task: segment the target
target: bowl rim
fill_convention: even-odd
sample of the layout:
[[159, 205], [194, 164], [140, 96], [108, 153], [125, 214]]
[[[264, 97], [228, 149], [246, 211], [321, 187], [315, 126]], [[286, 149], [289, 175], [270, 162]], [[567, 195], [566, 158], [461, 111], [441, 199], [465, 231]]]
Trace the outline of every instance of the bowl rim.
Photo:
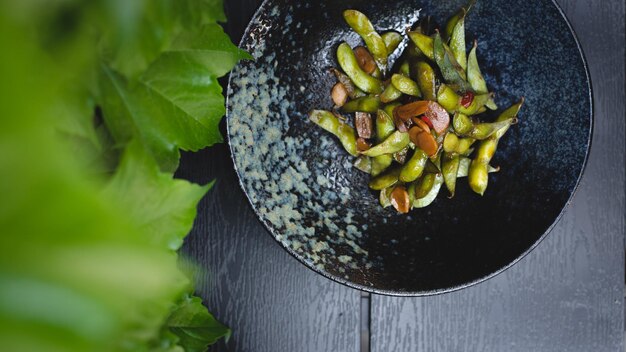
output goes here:
[[[235, 152], [232, 147], [230, 129], [230, 112], [229, 103], [231, 88], [232, 70], [229, 74], [225, 99], [226, 113], [225, 112], [227, 138], [230, 154], [239, 184], [250, 206], [258, 219], [263, 225], [273, 239], [288, 253], [307, 268], [333, 281], [351, 288], [370, 293], [388, 296], [403, 297], [422, 297], [431, 296], [454, 292], [480, 284], [504, 272], [519, 262], [537, 247], [557, 225], [572, 202], [579, 189], [581, 181], [586, 170], [592, 145], [595, 122], [595, 106], [592, 82], [588, 64], [586, 57], [577, 34], [563, 10], [556, 0], [549, 0], [564, 20], [573, 38], [584, 69], [586, 82], [588, 87], [589, 103], [588, 117], [590, 124], [587, 136], [585, 152], [581, 169], [569, 197], [552, 223], [544, 232], [528, 249], [504, 266], [488, 274], [473, 280], [457, 285], [445, 288], [423, 291], [401, 291], [377, 288], [356, 283], [339, 276], [333, 275], [309, 263], [290, 247], [277, 239], [275, 231], [262, 217], [253, 204], [246, 190], [235, 159]], [[252, 29], [255, 21], [274, 0], [264, 0], [255, 12], [247, 25], [238, 45], [241, 49]]]

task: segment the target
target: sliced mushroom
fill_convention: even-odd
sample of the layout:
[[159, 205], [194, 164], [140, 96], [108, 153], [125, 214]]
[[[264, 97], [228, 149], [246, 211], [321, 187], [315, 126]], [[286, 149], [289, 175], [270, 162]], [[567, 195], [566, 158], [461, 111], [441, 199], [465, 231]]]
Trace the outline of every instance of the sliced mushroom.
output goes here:
[[421, 132], [425, 131], [418, 126], [414, 126], [410, 128], [408, 132], [410, 140], [417, 146], [418, 144], [418, 137], [417, 139], [418, 134], [423, 133]]
[[442, 106], [435, 102], [428, 102], [428, 108], [425, 114], [426, 118], [430, 121], [434, 130], [439, 134], [443, 133], [448, 127], [450, 123], [450, 116], [446, 110]]
[[346, 88], [342, 83], [338, 82], [333, 87], [331, 92], [331, 96], [334, 103], [337, 107], [341, 107], [347, 102], [348, 96], [348, 92]]
[[408, 192], [404, 186], [396, 186], [391, 194], [390, 199], [392, 205], [398, 212], [403, 213], [408, 213], [410, 209], [410, 201]]
[[421, 115], [427, 112], [429, 108], [429, 101], [417, 101], [408, 104], [402, 105], [398, 107], [393, 111], [397, 113], [398, 117], [404, 121], [407, 121], [413, 117]]
[[414, 123], [423, 130], [429, 133], [430, 133], [430, 128], [427, 123], [418, 117], [413, 117], [412, 119], [413, 123]]
[[438, 151], [439, 147], [437, 142], [431, 133], [423, 131], [419, 133], [418, 132], [415, 144], [421, 149], [430, 157], [436, 155]]
[[362, 70], [369, 74], [371, 74], [376, 70], [377, 66], [375, 61], [368, 49], [362, 46], [356, 46], [353, 50], [359, 66]]
[[371, 146], [372, 145], [363, 138], [358, 138], [357, 140], [356, 147], [357, 145], [357, 150], [361, 152], [364, 151], [368, 150]]
[[357, 131], [358, 136], [367, 139], [372, 138], [373, 134], [373, 123], [372, 118], [370, 114], [365, 112], [355, 112], [355, 124]]
[[399, 117], [398, 112], [399, 107], [398, 107], [393, 110], [393, 120], [397, 130], [401, 132], [407, 132], [408, 128], [403, 119]]

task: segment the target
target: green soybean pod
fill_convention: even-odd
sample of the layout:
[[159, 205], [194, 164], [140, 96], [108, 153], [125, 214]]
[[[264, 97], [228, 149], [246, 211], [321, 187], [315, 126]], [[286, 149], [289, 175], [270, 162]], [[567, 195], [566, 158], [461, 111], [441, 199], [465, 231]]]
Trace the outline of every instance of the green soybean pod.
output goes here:
[[399, 179], [403, 182], [411, 182], [419, 178], [422, 174], [424, 170], [426, 163], [428, 160], [428, 155], [421, 149], [417, 148], [410, 159], [402, 166], [401, 171]]
[[358, 156], [358, 153], [356, 145], [356, 133], [352, 127], [341, 121], [331, 112], [323, 110], [313, 110], [309, 115], [309, 119], [325, 130], [338, 137], [344, 148], [348, 153], [354, 156]]
[[412, 31], [408, 33], [409, 37], [411, 40], [424, 55], [429, 59], [434, 60], [434, 56], [433, 43], [434, 43], [433, 38], [418, 31]]
[[466, 70], [467, 66], [466, 46], [465, 35], [465, 13], [459, 18], [454, 28], [450, 37], [450, 42], [449, 46], [452, 53], [457, 62], [463, 70]]
[[[413, 208], [422, 208], [426, 207], [431, 204], [436, 198], [439, 192], [441, 187], [444, 182], [442, 174], [439, 173], [435, 174], [426, 174], [417, 186], [416, 197], [413, 203]], [[423, 196], [419, 197], [417, 196], [422, 194], [424, 194]]]
[[456, 111], [459, 106], [459, 102], [461, 98], [456, 92], [445, 84], [441, 84], [437, 93], [437, 101], [447, 112], [452, 113]]
[[421, 97], [421, 93], [418, 86], [416, 82], [405, 76], [400, 74], [393, 74], [391, 80], [392, 84], [396, 89], [405, 94], [412, 96]]
[[363, 172], [370, 174], [372, 171], [372, 162], [371, 158], [362, 155], [358, 157], [357, 158], [353, 164], [354, 167]]
[[482, 94], [474, 96], [474, 97], [471, 103], [467, 108], [461, 105], [458, 106], [458, 111], [463, 114], [470, 116], [479, 113], [480, 111], [491, 98], [492, 100], [492, 94], [486, 93], [488, 94]]
[[394, 187], [389, 187], [380, 191], [379, 197], [379, 201], [380, 205], [384, 208], [391, 206], [391, 199], [390, 201], [391, 192], [393, 191]]
[[374, 157], [372, 157], [371, 160], [372, 164], [371, 165], [371, 175], [375, 177], [376, 176], [377, 176], [386, 170], [392, 165], [393, 159], [392, 155], [388, 154], [385, 154]]
[[380, 96], [380, 99], [382, 103], [388, 103], [396, 100], [402, 97], [403, 93], [399, 90], [392, 84], [391, 83], [387, 85], [387, 86], [383, 92]]
[[399, 151], [405, 148], [409, 144], [410, 140], [408, 133], [405, 132], [395, 131], [381, 143], [361, 153], [368, 156], [373, 157], [385, 154], [391, 154]]
[[348, 101], [342, 106], [341, 110], [348, 113], [355, 112], [359, 112], [376, 113], [380, 106], [380, 97], [374, 96], [367, 96]]
[[484, 140], [490, 137], [499, 131], [512, 125], [517, 123], [517, 118], [511, 118], [503, 121], [498, 121], [490, 123], [481, 123], [475, 124], [473, 129], [467, 135], [471, 138], [479, 140]]
[[436, 94], [436, 74], [433, 68], [427, 62], [423, 61], [418, 61], [414, 66], [415, 75], [419, 88], [423, 95], [426, 100], [434, 101], [437, 99]]
[[337, 57], [340, 67], [358, 88], [368, 93], [377, 94], [382, 92], [383, 86], [381, 81], [369, 75], [359, 67], [357, 60], [352, 49], [346, 42], [340, 44], [337, 50]]
[[397, 169], [393, 169], [386, 173], [378, 176], [371, 179], [368, 185], [370, 189], [377, 190], [382, 190], [386, 188], [390, 187], [396, 184], [399, 180], [400, 168], [395, 168]]
[[450, 17], [446, 24], [445, 29], [445, 33], [447, 39], [451, 38], [455, 27], [457, 23], [460, 19], [465, 17], [475, 3], [475, 0], [470, 0], [466, 5], [457, 11], [454, 15]]
[[387, 50], [387, 54], [389, 55], [395, 51], [401, 42], [402, 40], [402, 35], [399, 33], [395, 31], [390, 31], [382, 34], [381, 37], [383, 41], [385, 44]]
[[474, 124], [470, 118], [466, 115], [458, 112], [454, 114], [452, 126], [453, 124], [454, 131], [460, 135], [464, 135], [469, 133], [474, 129]]
[[352, 79], [339, 70], [331, 67], [331, 71], [335, 76], [340, 83], [342, 83], [348, 93], [349, 97], [352, 99], [358, 98], [368, 95], [353, 84]]
[[455, 193], [456, 184], [457, 176], [460, 164], [460, 156], [455, 153], [445, 153], [442, 162], [442, 171], [444, 182], [450, 193], [450, 198], [454, 197]]
[[[459, 168], [457, 174], [457, 178], [462, 178], [467, 177], [472, 159], [465, 157], [461, 156], [460, 159]], [[500, 168], [498, 166], [497, 168], [490, 165], [488, 167], [488, 173], [494, 173], [499, 172]]]
[[388, 54], [386, 45], [381, 36], [376, 31], [367, 16], [356, 10], [345, 10], [343, 14], [345, 20], [350, 27], [363, 38], [365, 43], [375, 60], [383, 69], [386, 67]]
[[393, 117], [393, 112], [395, 108], [402, 105], [401, 103], [396, 102], [387, 105], [382, 109], [389, 115], [387, 116]]
[[445, 45], [439, 33], [437, 32], [434, 37], [433, 44], [433, 50], [434, 60], [439, 68], [444, 79], [447, 83], [455, 86], [462, 91], [468, 91], [470, 87], [466, 80], [467, 79], [465, 70], [459, 65], [449, 47]]
[[395, 125], [393, 119], [385, 110], [380, 109], [377, 111], [375, 127], [376, 125], [376, 135], [378, 142], [381, 142], [391, 135], [395, 130]]
[[[471, 162], [468, 174], [468, 179], [471, 189], [478, 194], [483, 195], [487, 188], [488, 182], [489, 164], [495, 153], [499, 141], [508, 130], [511, 124], [507, 124], [506, 126], [499, 129], [491, 136], [487, 139], [481, 142], [477, 150], [475, 159]], [[501, 113], [495, 122], [501, 122], [513, 119], [515, 120], [518, 113], [524, 101], [524, 97], [520, 101]]]
[[[474, 41], [473, 46], [468, 56], [467, 69], [467, 75], [468, 81], [471, 87], [476, 93], [480, 94], [484, 94], [488, 93], [488, 89], [484, 78], [479, 67], [476, 54], [477, 48], [477, 41]], [[497, 106], [492, 98], [484, 105], [492, 110], [496, 110]]]
[[410, 64], [409, 60], [403, 60], [399, 68], [399, 72], [403, 75], [407, 77], [410, 77]]

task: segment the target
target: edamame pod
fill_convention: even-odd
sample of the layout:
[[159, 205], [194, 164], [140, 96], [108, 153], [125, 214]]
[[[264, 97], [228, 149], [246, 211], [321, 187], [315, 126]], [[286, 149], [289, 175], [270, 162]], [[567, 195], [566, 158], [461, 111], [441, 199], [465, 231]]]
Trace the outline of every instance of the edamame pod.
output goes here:
[[309, 119], [325, 130], [338, 137], [344, 148], [348, 153], [354, 156], [358, 155], [356, 144], [356, 134], [353, 128], [339, 119], [331, 112], [323, 110], [313, 110], [309, 115]]
[[390, 197], [394, 187], [389, 187], [380, 191], [379, 197], [379, 201], [380, 205], [384, 208], [391, 206], [391, 202]]
[[399, 180], [400, 168], [395, 168], [384, 174], [378, 176], [371, 179], [368, 185], [371, 189], [376, 190], [382, 190], [386, 188], [390, 187], [396, 184]]
[[454, 116], [452, 126], [453, 124], [454, 131], [460, 135], [465, 135], [472, 131], [474, 127], [474, 123], [472, 121], [467, 115], [457, 112]]
[[458, 110], [459, 112], [469, 116], [474, 115], [480, 113], [482, 108], [484, 108], [485, 104], [493, 97], [492, 94], [487, 93], [487, 94], [474, 95], [472, 102], [466, 107], [460, 104], [459, 103]]
[[395, 129], [395, 125], [392, 117], [383, 110], [379, 109], [376, 116], [376, 136], [378, 141], [381, 142], [391, 135]]
[[372, 170], [372, 163], [371, 158], [362, 155], [357, 158], [353, 164], [353, 166], [359, 170], [369, 174]]
[[434, 60], [438, 66], [445, 81], [454, 86], [463, 92], [468, 91], [470, 87], [466, 80], [467, 79], [465, 71], [459, 64], [448, 47], [446, 47], [441, 38], [440, 34], [437, 32], [434, 37], [433, 44], [433, 50]]
[[[508, 130], [511, 124], [509, 124], [495, 132], [491, 137], [481, 142], [477, 150], [476, 156], [470, 165], [468, 173], [468, 179], [471, 189], [478, 194], [483, 195], [487, 188], [488, 182], [488, 172], [489, 164], [494, 155], [498, 145], [499, 140]], [[510, 107], [501, 114], [496, 121], [495, 123], [515, 119], [524, 101], [523, 97], [519, 102]]]
[[447, 21], [445, 29], [445, 38], [451, 38], [455, 27], [457, 23], [460, 19], [465, 17], [475, 3], [475, 0], [470, 0], [467, 5], [458, 10], [451, 18]]
[[[473, 160], [467, 157], [460, 157], [459, 169], [458, 170], [457, 174], [457, 178], [463, 178], [468, 176], [469, 168], [472, 161]], [[489, 165], [488, 169], [488, 173], [494, 173], [499, 172], [500, 168], [498, 166], [497, 168], [490, 165]]]
[[383, 109], [385, 113], [387, 113], [388, 116], [392, 117], [392, 121], [393, 119], [394, 109], [397, 107], [402, 105], [401, 103], [393, 102], [395, 103], [387, 104]]
[[404, 60], [400, 66], [399, 68], [399, 72], [403, 75], [407, 77], [410, 77], [410, 65], [409, 60]]
[[354, 85], [354, 84], [350, 78], [342, 72], [335, 68], [331, 68], [331, 71], [335, 76], [339, 82], [343, 84], [347, 91], [350, 98], [353, 99], [365, 96], [367, 94]]
[[402, 95], [403, 93], [399, 90], [390, 82], [380, 96], [380, 99], [382, 103], [386, 103], [394, 101], [398, 99], [403, 96]]
[[388, 54], [386, 45], [381, 36], [376, 31], [367, 16], [356, 10], [346, 10], [343, 14], [345, 20], [350, 27], [363, 38], [364, 41], [370, 52], [380, 67], [384, 70], [386, 67]]
[[412, 96], [420, 97], [421, 93], [418, 86], [416, 82], [405, 76], [400, 74], [393, 74], [391, 80], [392, 84], [396, 89], [405, 94]]
[[454, 27], [454, 28], [450, 37], [450, 49], [455, 59], [463, 70], [466, 70], [467, 66], [466, 46], [465, 37], [465, 10], [462, 10], [463, 14], [459, 19]]
[[[468, 81], [471, 87], [476, 93], [480, 94], [484, 94], [488, 93], [488, 89], [484, 78], [478, 65], [476, 52], [477, 50], [477, 41], [474, 41], [474, 44], [468, 56], [467, 69], [467, 75]], [[497, 106], [492, 98], [484, 105], [492, 110], [496, 110]]]
[[452, 113], [456, 111], [459, 105], [459, 102], [461, 98], [456, 92], [445, 84], [441, 84], [437, 93], [437, 101], [444, 109], [450, 113]]
[[472, 130], [468, 133], [466, 135], [474, 139], [480, 140], [484, 140], [490, 137], [495, 133], [505, 128], [507, 129], [512, 125], [517, 123], [517, 118], [513, 118], [503, 121], [498, 121], [491, 123], [479, 123], [475, 124]]
[[385, 154], [374, 157], [371, 158], [372, 163], [371, 168], [371, 175], [375, 177], [376, 176], [377, 176], [383, 172], [391, 165], [393, 161], [393, 157], [389, 154]]
[[450, 193], [450, 198], [454, 197], [455, 193], [456, 184], [457, 176], [460, 164], [460, 156], [454, 152], [453, 154], [445, 153], [443, 158], [442, 165], [442, 171], [444, 182]]
[[[444, 181], [442, 174], [438, 173], [436, 174], [426, 174], [417, 186], [416, 197], [413, 203], [413, 208], [423, 208], [431, 204], [436, 198]], [[422, 194], [425, 193], [423, 196], [419, 197], [417, 196]], [[426, 193], [424, 191], [427, 189]]]
[[418, 86], [424, 97], [427, 100], [436, 101], [436, 74], [434, 70], [427, 62], [423, 61], [418, 61], [414, 66], [415, 75], [414, 75], [417, 79]]
[[356, 111], [371, 113], [376, 113], [380, 106], [380, 98], [376, 96], [365, 96], [349, 101], [342, 106], [342, 111], [350, 113], [351, 112], [358, 112]]
[[424, 55], [429, 59], [434, 60], [433, 40], [430, 36], [423, 34], [419, 31], [409, 31], [408, 34], [411, 40]]
[[402, 40], [402, 35], [399, 33], [395, 31], [390, 31], [382, 34], [381, 37], [383, 41], [385, 44], [387, 50], [387, 54], [389, 55], [395, 51], [401, 42]]
[[421, 149], [417, 148], [412, 156], [403, 166], [399, 177], [402, 182], [411, 182], [415, 180], [421, 176], [424, 170], [426, 163], [428, 159], [428, 155]]
[[369, 75], [360, 68], [357, 60], [352, 49], [346, 42], [340, 44], [337, 50], [337, 58], [341, 68], [357, 87], [368, 93], [378, 94], [382, 92], [382, 82], [379, 80]]
[[373, 157], [385, 154], [391, 154], [399, 151], [403, 149], [408, 145], [410, 141], [408, 133], [405, 132], [395, 131], [381, 143], [361, 153], [368, 156]]

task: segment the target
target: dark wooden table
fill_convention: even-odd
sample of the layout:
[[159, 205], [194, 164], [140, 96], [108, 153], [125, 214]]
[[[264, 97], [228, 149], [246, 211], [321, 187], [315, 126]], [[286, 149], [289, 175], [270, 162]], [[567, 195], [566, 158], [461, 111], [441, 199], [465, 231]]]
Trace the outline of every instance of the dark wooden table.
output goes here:
[[[578, 352], [623, 351], [624, 321], [625, 112], [624, 107], [624, 2], [620, 0], [558, 0], [577, 32], [589, 63], [594, 90], [595, 124], [591, 154], [584, 178], [571, 206], [546, 240], [519, 263], [499, 276], [471, 288], [445, 295], [422, 298], [399, 298], [365, 294], [325, 279], [296, 261], [273, 240], [255, 216], [238, 184], [227, 145], [220, 145], [199, 153], [184, 155], [179, 176], [202, 183], [217, 177], [216, 186], [200, 204], [198, 220], [183, 250], [204, 268], [197, 290], [215, 316], [233, 329], [233, 336], [227, 344], [221, 343], [213, 347], [215, 351], [318, 352], [395, 351], [559, 351]], [[240, 40], [247, 23], [262, 0], [224, 0], [229, 21], [224, 27], [236, 43]]]

